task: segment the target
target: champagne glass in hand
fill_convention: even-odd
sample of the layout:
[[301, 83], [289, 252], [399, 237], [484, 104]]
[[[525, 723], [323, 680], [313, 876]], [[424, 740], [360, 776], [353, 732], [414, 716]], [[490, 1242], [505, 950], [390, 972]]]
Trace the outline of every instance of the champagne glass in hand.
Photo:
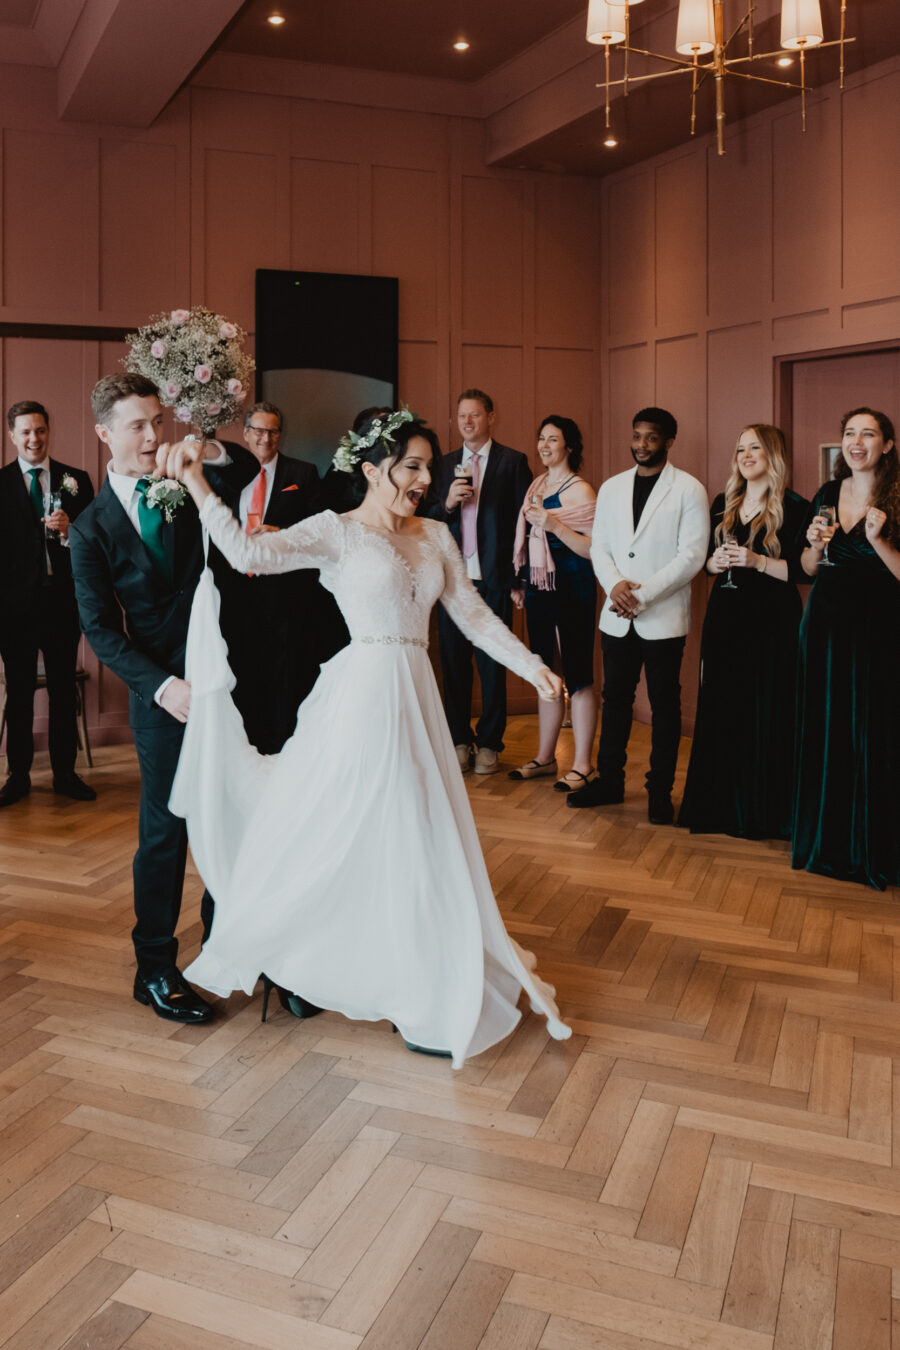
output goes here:
[[823, 522], [820, 526], [820, 532], [825, 541], [824, 553], [819, 566], [832, 566], [837, 565], [828, 557], [828, 550], [830, 542], [836, 530], [836, 508], [832, 506], [821, 506], [818, 513], [819, 520]]
[[[722, 542], [725, 549], [737, 546], [737, 537], [733, 534], [724, 534]], [[722, 589], [738, 589], [732, 579], [732, 569], [730, 565], [729, 566], [726, 579], [722, 585]]]
[[[52, 491], [44, 494], [44, 503], [45, 517], [48, 517], [54, 513], [62, 509], [62, 498], [60, 492], [56, 491]], [[59, 540], [61, 532], [57, 529], [45, 524], [45, 535], [47, 539]]]

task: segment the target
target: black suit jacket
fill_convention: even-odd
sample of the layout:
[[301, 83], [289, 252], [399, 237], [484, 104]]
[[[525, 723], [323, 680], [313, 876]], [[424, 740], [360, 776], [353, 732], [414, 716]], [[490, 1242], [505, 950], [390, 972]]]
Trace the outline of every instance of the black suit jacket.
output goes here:
[[[479, 562], [484, 586], [493, 589], [512, 589], [516, 584], [513, 556], [517, 517], [533, 476], [526, 455], [492, 440], [486, 468], [480, 485], [476, 531]], [[447, 512], [443, 506], [454, 479], [454, 469], [461, 461], [463, 452], [461, 448], [441, 458], [436, 475], [437, 504], [429, 513], [433, 518], [445, 521], [458, 545], [461, 541], [461, 514], [459, 509]]]
[[[44, 544], [44, 527], [36, 519], [29, 492], [17, 459], [0, 470], [0, 622], [16, 622], [34, 609], [43, 578], [41, 560]], [[93, 487], [88, 473], [50, 458], [51, 491], [60, 491], [63, 477], [68, 474], [78, 485], [77, 493], [61, 492], [63, 508], [73, 522], [93, 500]], [[59, 540], [50, 539], [46, 541], [55, 585], [72, 591], [72, 571], [69, 550]]]
[[[190, 498], [176, 510], [172, 526], [164, 535], [171, 552], [174, 579], [170, 584], [154, 567], [142, 541], [107, 480], [97, 496], [70, 529], [70, 549], [79, 613], [83, 630], [96, 656], [128, 685], [130, 693], [130, 722], [133, 727], [148, 728], [171, 725], [172, 717], [154, 702], [154, 694], [167, 677], [184, 675], [186, 637], [194, 591], [204, 566], [201, 529], [196, 508]], [[229, 467], [205, 470], [211, 485], [218, 493], [228, 492]]]

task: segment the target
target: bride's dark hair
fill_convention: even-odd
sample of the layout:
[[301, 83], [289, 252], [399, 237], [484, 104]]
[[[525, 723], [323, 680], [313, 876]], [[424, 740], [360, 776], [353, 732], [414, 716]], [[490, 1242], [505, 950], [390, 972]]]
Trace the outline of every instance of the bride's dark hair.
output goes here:
[[[388, 461], [387, 476], [396, 485], [392, 470], [404, 458], [409, 441], [416, 437], [424, 438], [432, 450], [431, 483], [420, 508], [430, 506], [434, 499], [435, 482], [442, 453], [437, 435], [423, 420], [418, 418], [402, 424], [392, 434], [393, 438], [390, 443], [380, 438], [369, 448], [364, 450], [349, 477], [351, 487], [361, 502], [367, 490], [367, 481], [361, 466], [366, 462], [376, 466]], [[371, 431], [373, 419], [368, 419], [355, 429], [363, 438]]]

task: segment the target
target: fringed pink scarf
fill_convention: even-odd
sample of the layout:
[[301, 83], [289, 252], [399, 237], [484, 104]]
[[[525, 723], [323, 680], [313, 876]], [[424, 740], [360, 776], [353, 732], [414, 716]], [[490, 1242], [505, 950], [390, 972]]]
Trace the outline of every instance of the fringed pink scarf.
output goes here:
[[[541, 591], [555, 589], [555, 566], [545, 530], [541, 526], [532, 525], [528, 540], [527, 554], [530, 584]], [[514, 548], [514, 566], [517, 572], [526, 563], [526, 511], [532, 506], [531, 497], [536, 497], [542, 503], [548, 477], [546, 473], [533, 481], [525, 497], [518, 516]], [[590, 536], [596, 508], [592, 502], [568, 507], [552, 508], [554, 514], [560, 521], [579, 533]]]

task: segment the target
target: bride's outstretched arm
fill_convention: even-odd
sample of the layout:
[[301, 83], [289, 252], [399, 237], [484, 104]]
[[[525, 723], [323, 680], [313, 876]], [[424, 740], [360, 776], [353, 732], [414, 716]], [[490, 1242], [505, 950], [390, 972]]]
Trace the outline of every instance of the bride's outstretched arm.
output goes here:
[[513, 634], [498, 616], [494, 614], [475, 589], [466, 572], [461, 555], [448, 529], [444, 525], [441, 529], [441, 543], [444, 561], [444, 590], [439, 599], [452, 620], [467, 638], [489, 656], [537, 687], [542, 698], [561, 698], [562, 682], [545, 666], [540, 657], [529, 651]]
[[339, 559], [341, 548], [341, 529], [337, 517], [330, 511], [308, 518], [281, 531], [247, 535], [230, 509], [215, 495], [204, 475], [202, 444], [193, 442], [183, 442], [173, 445], [163, 444], [156, 455], [160, 473], [184, 483], [199, 508], [202, 521], [219, 550], [235, 570], [260, 574], [280, 573], [307, 568], [325, 568]]

